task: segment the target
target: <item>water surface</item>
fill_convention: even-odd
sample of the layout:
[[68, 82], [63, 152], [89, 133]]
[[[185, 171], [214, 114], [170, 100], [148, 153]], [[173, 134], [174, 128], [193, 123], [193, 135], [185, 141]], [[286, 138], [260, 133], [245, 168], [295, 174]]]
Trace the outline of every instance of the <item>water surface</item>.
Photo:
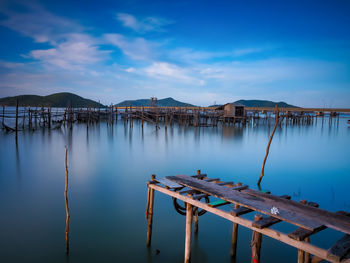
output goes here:
[[[154, 228], [151, 249], [146, 248], [146, 228], [145, 211], [147, 190], [146, 183], [152, 173], [159, 177], [178, 174], [194, 174], [198, 168], [213, 178], [219, 177], [226, 181], [242, 182], [255, 188], [258, 179], [268, 140], [272, 127], [263, 123], [241, 127], [211, 127], [201, 128], [177, 126], [156, 130], [154, 126], [145, 124], [144, 129], [136, 121], [132, 127], [120, 121], [110, 126], [103, 122], [89, 127], [84, 124], [75, 124], [72, 129], [27, 131], [19, 133], [17, 145], [14, 135], [0, 131], [0, 262], [183, 262], [185, 223], [185, 217], [176, 213], [168, 196], [155, 192]], [[350, 129], [346, 123], [347, 119], [341, 118], [330, 126], [328, 119], [319, 118], [316, 124], [308, 126], [281, 126], [277, 130], [271, 146], [262, 186], [275, 194], [290, 194], [294, 200], [306, 199], [320, 203], [320, 207], [333, 211], [344, 210], [350, 211], [349, 187], [350, 183]], [[229, 254], [232, 227], [231, 223], [214, 215], [204, 214], [199, 221], [199, 235], [194, 237], [192, 248], [192, 262], [230, 262]], [[265, 236], [263, 237], [261, 262], [296, 262], [297, 250]], [[71, 218], [70, 225], [70, 255], [65, 257], [65, 215], [64, 188], [65, 181], [64, 146], [68, 146], [69, 185], [68, 194]], [[237, 263], [250, 261], [250, 230], [239, 228]], [[340, 235], [328, 230], [311, 237], [316, 244], [327, 247]], [[284, 230], [295, 229], [281, 224], [274, 227]], [[155, 254], [156, 248], [160, 251], [159, 256]]]

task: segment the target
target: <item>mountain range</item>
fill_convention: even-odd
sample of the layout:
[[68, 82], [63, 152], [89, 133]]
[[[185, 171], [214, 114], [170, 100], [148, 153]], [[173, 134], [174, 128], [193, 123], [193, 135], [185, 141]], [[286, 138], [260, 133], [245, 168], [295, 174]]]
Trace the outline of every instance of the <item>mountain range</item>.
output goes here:
[[[16, 106], [16, 102], [18, 102], [20, 106], [45, 107], [65, 107], [69, 106], [79, 108], [94, 107], [96, 108], [105, 106], [98, 102], [88, 99], [86, 99], [75, 94], [65, 92], [61, 93], [57, 93], [46, 96], [30, 95], [23, 95], [11, 97], [0, 98], [0, 105], [11, 106]], [[279, 107], [288, 108], [293, 108], [297, 107], [283, 102], [275, 102], [267, 100], [239, 100], [232, 103], [241, 104], [247, 107], [275, 107], [276, 103]], [[192, 104], [181, 102], [170, 97], [166, 98], [157, 100], [157, 106], [164, 107], [198, 107]], [[118, 107], [141, 106], [151, 106], [151, 99], [138, 99], [136, 100], [126, 100], [114, 105]], [[211, 107], [216, 107], [222, 105], [211, 105]]]
[[45, 107], [70, 107], [79, 108], [94, 107], [96, 108], [105, 106], [100, 103], [89, 99], [84, 98], [72, 93], [62, 92], [64, 93], [57, 93], [46, 96], [30, 95], [23, 95], [11, 97], [0, 98], [0, 105], [11, 106], [16, 106], [17, 101], [20, 106]]
[[[166, 98], [158, 100], [156, 105], [162, 107], [198, 107], [196, 106], [191, 104], [178, 101], [170, 97], [168, 98]], [[139, 99], [137, 100], [126, 100], [122, 102], [115, 105], [115, 106], [119, 107], [134, 106], [150, 106], [151, 104], [151, 100], [149, 99]]]

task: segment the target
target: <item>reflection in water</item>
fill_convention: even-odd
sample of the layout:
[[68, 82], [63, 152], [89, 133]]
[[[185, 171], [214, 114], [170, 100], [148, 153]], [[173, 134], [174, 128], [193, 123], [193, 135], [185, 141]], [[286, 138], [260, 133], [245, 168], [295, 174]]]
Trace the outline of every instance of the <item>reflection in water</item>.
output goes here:
[[66, 235], [66, 253], [68, 256], [69, 252], [69, 224], [70, 218], [68, 202], [67, 189], [68, 191], [68, 174], [67, 157], [67, 152], [68, 150], [66, 146], [65, 148], [65, 168], [66, 174], [65, 189], [64, 196], [65, 194], [65, 199], [66, 217], [66, 225], [65, 229]]

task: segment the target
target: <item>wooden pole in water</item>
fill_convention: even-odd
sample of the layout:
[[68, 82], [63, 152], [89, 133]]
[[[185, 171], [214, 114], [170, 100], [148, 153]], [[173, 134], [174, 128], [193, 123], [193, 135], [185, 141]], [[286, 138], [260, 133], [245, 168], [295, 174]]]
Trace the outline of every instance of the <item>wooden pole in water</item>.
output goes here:
[[[236, 256], [237, 243], [238, 229], [238, 225], [237, 223], [233, 223], [232, 236], [232, 240], [230, 254], [232, 258], [235, 258]], [[239, 206], [236, 202], [234, 206], [235, 209], [239, 208]], [[242, 186], [242, 183], [237, 183], [236, 186]]]
[[[194, 233], [197, 234], [198, 232], [198, 221], [199, 217], [198, 212], [198, 208], [197, 208], [194, 215]], [[197, 175], [200, 175], [201, 174], [201, 170], [197, 170]]]
[[[252, 250], [252, 254], [251, 263], [259, 263], [260, 259], [260, 254], [262, 239], [262, 234], [258, 232], [254, 231], [253, 231], [251, 243]], [[258, 214], [254, 216], [254, 221], [257, 221], [261, 219], [262, 217], [263, 216]]]
[[16, 120], [15, 131], [16, 135], [15, 133], [16, 139], [17, 141], [18, 129], [18, 100], [16, 100]]
[[[148, 224], [147, 239], [147, 246], [150, 246], [151, 244], [152, 231], [153, 217], [154, 198], [154, 189], [149, 189], [149, 194], [148, 199], [146, 212], [146, 216], [148, 220]], [[154, 181], [156, 177], [157, 176], [153, 175], [151, 177], [151, 181]]]
[[65, 189], [64, 193], [65, 197], [66, 218], [66, 226], [65, 230], [66, 234], [66, 254], [70, 253], [69, 252], [69, 222], [70, 218], [68, 202], [67, 189], [68, 191], [68, 171], [67, 158], [67, 154], [68, 150], [66, 146], [65, 149], [65, 170], [66, 174]]
[[276, 103], [275, 110], [276, 110], [275, 123], [274, 128], [270, 137], [266, 151], [265, 157], [263, 161], [261, 172], [258, 182], [258, 184], [259, 186], [264, 175], [264, 171], [265, 165], [269, 152], [270, 145], [272, 141], [274, 134], [278, 124], [279, 118], [279, 110], [277, 105]]
[[5, 107], [3, 104], [3, 109], [2, 114], [3, 112], [2, 117], [2, 124], [4, 124], [5, 111]]
[[191, 259], [191, 245], [192, 229], [193, 211], [192, 206], [190, 203], [186, 203], [186, 227], [185, 246], [185, 257], [184, 261], [185, 263], [189, 263]]

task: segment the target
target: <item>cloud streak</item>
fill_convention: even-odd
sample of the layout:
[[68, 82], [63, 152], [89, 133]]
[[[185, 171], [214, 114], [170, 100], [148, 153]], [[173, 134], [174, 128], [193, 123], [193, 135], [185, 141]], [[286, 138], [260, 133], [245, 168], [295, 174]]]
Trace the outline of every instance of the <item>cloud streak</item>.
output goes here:
[[171, 21], [165, 19], [156, 17], [152, 17], [150, 16], [142, 19], [138, 19], [134, 16], [130, 14], [126, 13], [118, 13], [116, 16], [117, 20], [119, 20], [123, 25], [123, 26], [131, 29], [139, 33], [144, 33], [153, 31], [157, 31], [159, 32], [164, 31], [164, 27], [172, 22], [169, 22]]

